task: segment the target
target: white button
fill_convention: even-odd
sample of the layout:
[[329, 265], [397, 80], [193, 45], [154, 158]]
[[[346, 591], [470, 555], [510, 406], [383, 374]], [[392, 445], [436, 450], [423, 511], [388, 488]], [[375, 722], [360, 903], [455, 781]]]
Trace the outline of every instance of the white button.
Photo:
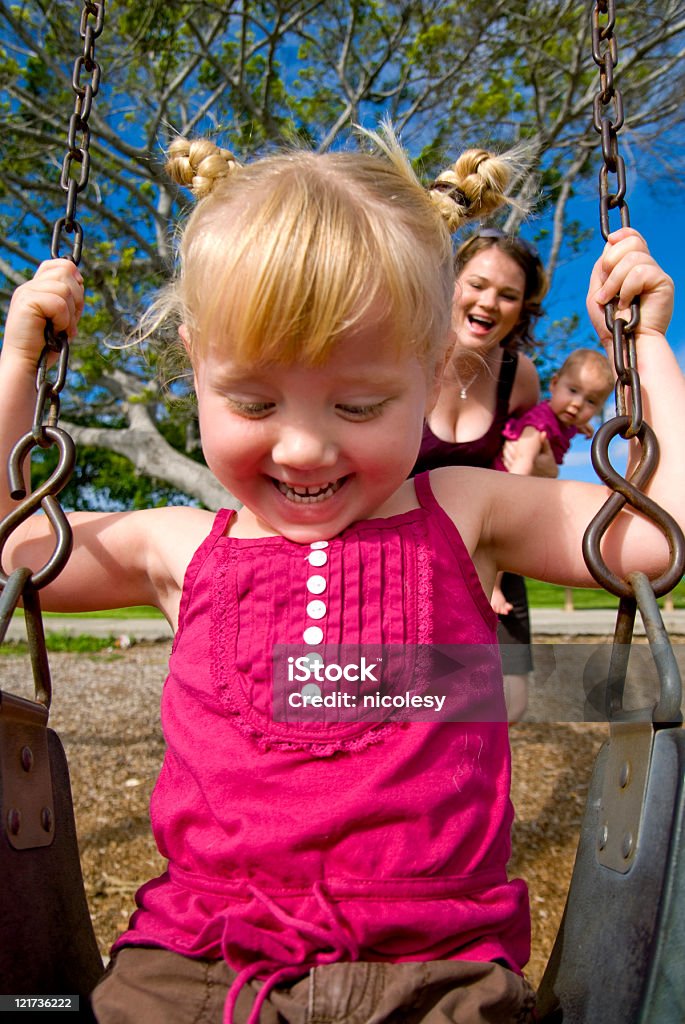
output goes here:
[[313, 550], [321, 549], [325, 548], [329, 546], [329, 541], [317, 541], [310, 544], [310, 548]]
[[310, 682], [304, 685], [301, 691], [301, 695], [306, 698], [321, 697], [322, 693], [321, 688], [315, 683]]
[[307, 663], [309, 667], [313, 670], [315, 669], [315, 666], [323, 664], [323, 655], [319, 652], [310, 652], [303, 656], [303, 660]]
[[325, 578], [320, 575], [312, 575], [307, 580], [306, 585], [309, 592], [316, 595], [323, 593], [326, 589], [327, 584]]
[[306, 610], [309, 617], [315, 619], [320, 619], [324, 617], [327, 611], [325, 603], [320, 600], [313, 600], [308, 603]]
[[310, 564], [315, 567], [320, 567], [326, 564], [328, 560], [327, 554], [322, 550], [313, 550], [307, 557]]
[[311, 626], [306, 629], [303, 634], [303, 638], [304, 642], [310, 645], [315, 646], [321, 643], [323, 639], [323, 630], [318, 626]]

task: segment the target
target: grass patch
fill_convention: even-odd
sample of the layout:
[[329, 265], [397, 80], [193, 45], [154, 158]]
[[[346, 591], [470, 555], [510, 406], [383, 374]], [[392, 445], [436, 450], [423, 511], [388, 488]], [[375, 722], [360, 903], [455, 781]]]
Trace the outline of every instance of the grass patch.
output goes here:
[[[100, 610], [88, 612], [74, 613], [68, 613], [68, 617], [73, 618], [121, 619], [163, 619], [164, 617], [158, 609], [150, 606], [134, 606], [124, 608]], [[62, 613], [50, 612], [43, 612], [44, 618], [58, 618], [62, 617]]]
[[[45, 638], [47, 650], [51, 652], [82, 653], [95, 653], [115, 646], [117, 639], [113, 636], [93, 636], [85, 634], [72, 635], [65, 632], [47, 632]], [[26, 641], [10, 641], [0, 645], [0, 655], [13, 655], [29, 653]]]
[[[527, 579], [526, 585], [530, 607], [563, 608], [565, 603], [565, 588], [560, 586]], [[578, 610], [591, 609], [615, 609], [618, 605], [618, 599], [602, 589], [572, 588], [574, 608]], [[674, 608], [685, 608], [685, 581], [681, 581], [672, 593]], [[660, 598], [658, 604], [663, 607], [664, 599]]]

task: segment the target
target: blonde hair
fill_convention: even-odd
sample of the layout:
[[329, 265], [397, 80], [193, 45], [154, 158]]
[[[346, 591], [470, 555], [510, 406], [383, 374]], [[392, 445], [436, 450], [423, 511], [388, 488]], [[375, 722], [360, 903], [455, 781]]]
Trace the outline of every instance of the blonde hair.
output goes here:
[[589, 348], [581, 348], [573, 351], [567, 356], [559, 370], [555, 374], [556, 379], [576, 367], [589, 365], [604, 378], [604, 386], [601, 391], [606, 399], [614, 388], [616, 381], [615, 374], [608, 358], [603, 352]]
[[241, 167], [231, 153], [206, 140], [177, 139], [170, 147], [167, 171], [177, 184], [190, 188], [199, 200], [180, 237], [178, 275], [151, 309], [143, 329], [148, 333], [171, 315], [185, 325], [191, 360], [211, 346], [230, 345], [231, 357], [247, 364], [301, 361], [309, 365], [323, 364], [336, 340], [372, 313], [400, 346], [410, 345], [425, 366], [438, 359], [449, 335], [454, 278], [450, 232], [469, 219], [487, 214], [508, 201], [506, 190], [515, 170], [512, 161], [478, 150], [468, 151], [427, 189], [422, 186], [390, 128], [381, 133], [363, 133], [380, 152], [280, 152]]

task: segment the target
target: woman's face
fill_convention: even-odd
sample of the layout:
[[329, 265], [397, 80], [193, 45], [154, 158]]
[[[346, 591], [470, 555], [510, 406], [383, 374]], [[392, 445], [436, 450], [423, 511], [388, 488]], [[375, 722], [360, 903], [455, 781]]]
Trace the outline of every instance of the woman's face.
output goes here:
[[486, 352], [494, 348], [514, 330], [520, 320], [525, 296], [525, 273], [514, 259], [494, 245], [479, 252], [463, 267], [456, 281], [453, 309], [453, 320], [457, 343], [459, 347]]

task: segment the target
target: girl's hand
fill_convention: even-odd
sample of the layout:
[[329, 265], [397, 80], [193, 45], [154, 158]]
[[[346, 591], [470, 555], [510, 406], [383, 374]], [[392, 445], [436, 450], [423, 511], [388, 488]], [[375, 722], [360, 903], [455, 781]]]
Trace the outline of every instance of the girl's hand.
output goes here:
[[619, 300], [617, 315], [626, 320], [630, 320], [630, 304], [635, 297], [640, 296], [640, 318], [639, 333], [665, 334], [672, 315], [674, 287], [671, 279], [650, 255], [644, 239], [632, 228], [622, 228], [610, 235], [602, 255], [596, 263], [591, 276], [587, 300], [588, 313], [603, 345], [610, 346], [612, 339], [605, 322], [604, 305], [617, 296]]
[[12, 297], [7, 319], [2, 351], [8, 356], [14, 354], [24, 357], [34, 368], [44, 345], [44, 331], [47, 319], [51, 321], [56, 332], [65, 331], [71, 340], [76, 334], [77, 327], [84, 305], [83, 279], [77, 267], [71, 260], [57, 259], [42, 263], [33, 278], [17, 288]]

